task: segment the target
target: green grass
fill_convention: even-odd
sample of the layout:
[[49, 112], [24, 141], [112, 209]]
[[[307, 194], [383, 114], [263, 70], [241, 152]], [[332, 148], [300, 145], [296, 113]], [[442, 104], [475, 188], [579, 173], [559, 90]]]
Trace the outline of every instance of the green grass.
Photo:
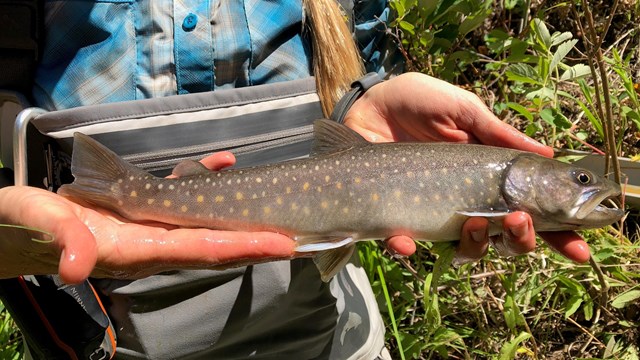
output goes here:
[[1, 302], [0, 303], [0, 359], [6, 360], [21, 359], [22, 357], [22, 351], [23, 347], [22, 338], [15, 324]]
[[478, 263], [445, 268], [435, 287], [429, 285], [436, 263], [431, 244], [424, 244], [416, 255], [407, 260], [408, 267], [384, 254], [377, 244], [371, 243], [361, 247], [360, 256], [371, 279], [387, 324], [387, 340], [395, 359], [431, 359], [435, 358], [470, 359], [510, 359], [514, 358], [565, 359], [595, 358], [600, 359], [638, 359], [640, 338], [640, 241], [632, 242], [612, 235], [604, 230], [586, 232], [595, 259], [599, 262], [606, 287], [599, 283], [600, 277], [592, 266], [575, 264], [556, 254], [543, 245], [535, 253], [511, 258], [501, 258], [492, 253]]

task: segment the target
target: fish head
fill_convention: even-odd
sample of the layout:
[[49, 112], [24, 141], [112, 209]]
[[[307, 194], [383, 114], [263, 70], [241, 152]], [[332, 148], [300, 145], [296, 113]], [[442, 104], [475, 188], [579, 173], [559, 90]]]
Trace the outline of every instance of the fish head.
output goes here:
[[534, 154], [524, 153], [516, 157], [511, 163], [505, 174], [502, 189], [504, 198], [511, 210], [521, 210], [529, 213], [532, 217], [536, 230], [543, 231], [577, 230], [602, 227], [620, 220], [624, 214], [623, 210], [618, 207], [614, 200], [621, 194], [620, 186], [614, 182], [585, 169]]

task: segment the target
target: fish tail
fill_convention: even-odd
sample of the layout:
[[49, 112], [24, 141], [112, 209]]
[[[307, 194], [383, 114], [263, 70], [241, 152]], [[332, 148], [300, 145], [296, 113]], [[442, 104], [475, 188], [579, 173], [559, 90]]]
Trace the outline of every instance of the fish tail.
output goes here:
[[74, 148], [71, 169], [74, 179], [73, 183], [64, 185], [58, 190], [58, 194], [82, 199], [96, 205], [110, 209], [115, 207], [118, 199], [122, 196], [120, 184], [132, 176], [138, 176], [146, 173], [125, 162], [110, 150], [90, 137], [80, 133], [74, 133]]

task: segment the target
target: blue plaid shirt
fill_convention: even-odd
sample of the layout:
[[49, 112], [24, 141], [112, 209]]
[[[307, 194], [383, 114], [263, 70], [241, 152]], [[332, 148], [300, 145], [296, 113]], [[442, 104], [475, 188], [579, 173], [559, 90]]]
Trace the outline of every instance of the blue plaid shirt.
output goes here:
[[[253, 0], [238, 1], [164, 0], [87, 0], [83, 1], [46, 1], [45, 6], [45, 24], [46, 38], [43, 57], [38, 69], [33, 95], [38, 106], [52, 110], [101, 103], [141, 99], [290, 80], [310, 76], [310, 45], [302, 29], [303, 12], [300, 0], [277, 0], [273, 1]], [[388, 19], [389, 11], [386, 0], [359, 1], [356, 7], [356, 34], [369, 70], [381, 70], [384, 56], [379, 43], [385, 28], [383, 22]]]

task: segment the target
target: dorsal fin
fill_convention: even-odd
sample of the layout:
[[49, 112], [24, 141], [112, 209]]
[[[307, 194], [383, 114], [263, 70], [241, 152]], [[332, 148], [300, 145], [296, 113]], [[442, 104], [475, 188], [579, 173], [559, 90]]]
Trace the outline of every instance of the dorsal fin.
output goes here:
[[314, 138], [311, 155], [330, 153], [341, 151], [351, 148], [355, 145], [368, 143], [363, 137], [346, 126], [330, 120], [324, 119], [314, 121]]

